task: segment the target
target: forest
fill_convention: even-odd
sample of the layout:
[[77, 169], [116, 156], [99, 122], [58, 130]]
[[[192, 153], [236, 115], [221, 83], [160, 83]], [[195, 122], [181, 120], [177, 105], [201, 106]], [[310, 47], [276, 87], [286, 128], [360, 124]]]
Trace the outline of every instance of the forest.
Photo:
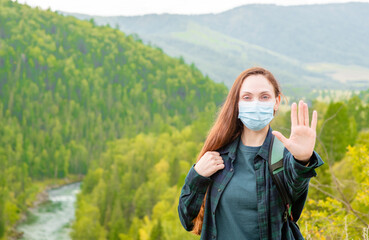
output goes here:
[[[179, 221], [177, 210], [179, 194], [188, 170], [194, 162], [228, 92], [224, 84], [216, 83], [206, 76], [193, 64], [188, 64], [181, 58], [168, 57], [160, 48], [143, 44], [139, 38], [129, 35], [109, 26], [97, 26], [93, 20], [83, 21], [7, 0], [0, 0], [0, 239], [10, 239], [15, 234], [14, 227], [49, 181], [83, 176], [82, 189], [77, 202], [76, 219], [72, 226], [71, 239], [143, 240], [148, 239], [199, 239], [199, 237], [185, 231]], [[311, 180], [307, 204], [298, 223], [306, 239], [330, 239], [351, 238], [358, 239], [368, 237], [369, 211], [369, 142], [369, 89], [339, 101], [324, 102], [313, 99], [309, 100], [310, 108], [318, 111], [319, 115], [316, 150], [327, 164], [317, 170], [318, 176]], [[291, 98], [272, 123], [272, 128], [288, 135], [290, 130], [289, 109]]]
[[93, 22], [77, 20], [73, 17], [63, 17], [52, 12], [35, 9], [9, 1], [1, 0], [0, 16], [0, 163], [2, 167], [0, 175], [0, 236], [4, 235], [19, 218], [21, 212], [25, 210], [40, 189], [33, 181], [70, 177], [74, 175], [85, 174], [93, 163], [105, 150], [107, 141], [122, 138], [131, 138], [139, 133], [162, 132], [171, 127], [181, 129], [199, 116], [200, 111], [220, 104], [227, 91], [225, 85], [214, 83], [193, 65], [184, 64], [183, 59], [170, 58], [159, 49], [154, 49], [115, 29], [95, 26]]

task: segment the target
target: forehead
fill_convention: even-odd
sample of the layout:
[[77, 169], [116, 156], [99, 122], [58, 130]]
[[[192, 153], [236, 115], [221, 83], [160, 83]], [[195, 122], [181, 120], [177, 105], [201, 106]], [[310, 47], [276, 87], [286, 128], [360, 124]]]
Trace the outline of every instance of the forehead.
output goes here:
[[262, 75], [250, 75], [252, 76], [248, 76], [243, 82], [240, 89], [240, 94], [246, 92], [254, 94], [257, 94], [263, 92], [269, 92], [272, 94], [274, 94], [274, 88], [270, 81]]

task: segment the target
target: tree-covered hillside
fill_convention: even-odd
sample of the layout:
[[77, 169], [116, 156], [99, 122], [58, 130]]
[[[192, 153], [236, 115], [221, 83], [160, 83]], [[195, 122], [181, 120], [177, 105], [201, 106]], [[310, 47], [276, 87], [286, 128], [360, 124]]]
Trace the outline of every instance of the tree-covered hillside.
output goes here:
[[[154, 49], [133, 40], [132, 37], [108, 27], [98, 27], [88, 21], [79, 21], [72, 17], [63, 17], [49, 11], [42, 11], [7, 1], [1, 1], [2, 9], [0, 17], [1, 35], [0, 70], [2, 120], [18, 125], [24, 147], [33, 155], [28, 157], [31, 176], [47, 176], [62, 177], [69, 172], [84, 173], [89, 158], [101, 151], [106, 140], [122, 137], [132, 137], [141, 132], [157, 132], [170, 126], [181, 128], [198, 117], [198, 113], [208, 107], [222, 102], [227, 91], [224, 85], [216, 84], [199, 72], [194, 65], [190, 66], [183, 64], [182, 60], [168, 57], [159, 49]], [[42, 166], [46, 159], [52, 156], [59, 159], [48, 163], [46, 168]], [[73, 161], [68, 163], [64, 158], [70, 154]], [[66, 154], [67, 149], [77, 150]]]
[[67, 13], [82, 19], [88, 19], [93, 18], [98, 24], [116, 26], [126, 33], [136, 33], [145, 41], [158, 46], [171, 56], [183, 56], [186, 62], [193, 62], [216, 82], [224, 82], [230, 89], [236, 75], [245, 68], [256, 65], [263, 66], [271, 70], [281, 82], [287, 95], [297, 97], [301, 95], [305, 96], [315, 89], [335, 89], [366, 90], [369, 85], [369, 48], [367, 48], [367, 40], [369, 32], [369, 3], [361, 3], [342, 3], [290, 6], [281, 6], [269, 4], [247, 4], [220, 13], [212, 14], [185, 15], [173, 14], [150, 14], [139, 16], [91, 16], [74, 13]]
[[50, 11], [44, 11], [6, 0], [0, 0], [0, 166], [0, 239], [18, 219], [22, 211], [30, 204], [29, 199], [37, 191], [32, 184], [33, 180], [67, 177], [71, 174], [85, 174], [93, 161], [100, 158], [100, 154], [106, 150], [106, 142], [119, 138], [131, 138], [140, 133], [167, 131], [173, 128], [180, 129], [189, 124], [207, 109], [213, 109], [223, 101], [228, 89], [224, 85], [215, 83], [205, 76], [193, 65], [185, 65], [183, 59], [170, 58], [159, 49], [150, 47], [119, 31], [106, 26], [96, 26], [93, 22], [77, 20], [73, 17], [65, 17]]

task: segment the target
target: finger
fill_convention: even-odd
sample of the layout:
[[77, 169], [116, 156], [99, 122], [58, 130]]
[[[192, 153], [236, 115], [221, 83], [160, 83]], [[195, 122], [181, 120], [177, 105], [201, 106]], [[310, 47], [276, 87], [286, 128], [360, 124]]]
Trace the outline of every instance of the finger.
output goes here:
[[218, 160], [214, 162], [216, 165], [223, 164], [225, 162], [222, 160]]
[[309, 127], [309, 113], [308, 106], [305, 102], [304, 107], [304, 121], [305, 119], [304, 125], [308, 127]]
[[219, 160], [223, 161], [222, 157], [220, 156], [215, 156], [217, 157], [213, 157], [211, 158], [215, 161], [219, 161]]
[[304, 125], [304, 110], [302, 109], [304, 109], [303, 105], [304, 107], [304, 104], [302, 100], [299, 101], [298, 112], [298, 125]]
[[223, 164], [218, 164], [220, 165], [216, 165], [216, 169], [222, 169], [226, 166]]
[[215, 151], [210, 151], [208, 152], [215, 156], [219, 156], [221, 154], [219, 152]]
[[297, 104], [295, 103], [293, 103], [291, 107], [291, 126], [293, 127], [297, 125]]
[[315, 131], [316, 131], [317, 121], [317, 111], [314, 110], [313, 113], [311, 125], [311, 128]]
[[277, 131], [272, 131], [272, 134], [276, 137], [277, 137], [285, 146], [288, 140], [287, 138], [283, 136], [283, 134]]

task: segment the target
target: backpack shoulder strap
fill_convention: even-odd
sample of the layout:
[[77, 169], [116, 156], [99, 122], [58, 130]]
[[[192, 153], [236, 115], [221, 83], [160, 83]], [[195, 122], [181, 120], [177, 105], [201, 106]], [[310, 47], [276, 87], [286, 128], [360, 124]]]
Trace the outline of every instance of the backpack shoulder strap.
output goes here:
[[273, 135], [272, 138], [270, 145], [269, 154], [269, 159], [268, 161], [270, 174], [274, 182], [286, 208], [284, 216], [284, 220], [287, 220], [287, 216], [291, 218], [291, 220], [293, 220], [292, 213], [292, 201], [278, 173], [284, 170], [283, 163], [284, 144], [277, 138]]
[[284, 146], [282, 142], [277, 138], [273, 135], [272, 144], [272, 149], [270, 157], [271, 163], [270, 161], [271, 166], [271, 170], [273, 173], [273, 175], [277, 174], [278, 172], [283, 171], [283, 160]]

